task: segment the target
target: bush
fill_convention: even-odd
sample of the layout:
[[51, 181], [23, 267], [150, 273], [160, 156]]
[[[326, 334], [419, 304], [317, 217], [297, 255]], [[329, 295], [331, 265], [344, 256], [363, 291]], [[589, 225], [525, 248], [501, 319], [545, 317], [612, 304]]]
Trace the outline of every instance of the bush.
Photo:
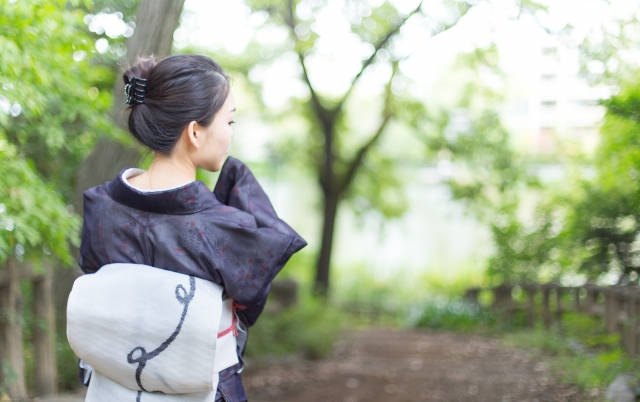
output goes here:
[[410, 315], [408, 325], [421, 328], [433, 328], [468, 331], [490, 326], [495, 323], [495, 315], [492, 311], [471, 303], [457, 299], [438, 298], [428, 301], [415, 309]]
[[619, 345], [620, 339], [619, 335], [611, 335], [606, 333], [602, 319], [577, 313], [565, 313], [560, 326], [551, 330], [545, 330], [538, 328], [524, 332], [517, 332], [506, 335], [503, 340], [506, 345], [530, 349], [536, 356], [544, 358], [550, 358], [549, 364], [560, 380], [564, 382], [574, 384], [584, 389], [604, 388], [614, 380], [620, 373], [637, 371], [638, 366]]
[[251, 357], [258, 357], [268, 355], [299, 355], [311, 359], [317, 359], [328, 355], [332, 350], [334, 344], [344, 328], [344, 315], [324, 301], [309, 297], [293, 308], [280, 313], [265, 312], [251, 329], [246, 353]]
[[60, 391], [71, 391], [83, 387], [78, 378], [78, 359], [67, 341], [66, 334], [59, 333], [56, 342], [56, 347], [58, 378], [58, 384]]

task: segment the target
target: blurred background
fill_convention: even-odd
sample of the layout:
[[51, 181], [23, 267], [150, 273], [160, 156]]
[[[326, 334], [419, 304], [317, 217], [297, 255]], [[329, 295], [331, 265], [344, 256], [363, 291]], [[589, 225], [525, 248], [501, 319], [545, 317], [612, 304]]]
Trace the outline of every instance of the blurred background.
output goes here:
[[[262, 183], [277, 212], [310, 243], [294, 257], [277, 278], [282, 282], [253, 333], [248, 360], [277, 356], [327, 357], [344, 332], [365, 327], [434, 328], [495, 334], [518, 330], [526, 324], [518, 315], [501, 322], [495, 314], [495, 294], [481, 290], [476, 304], [463, 300], [467, 288], [491, 289], [502, 284], [532, 285], [549, 283], [564, 287], [637, 285], [640, 266], [640, 77], [640, 2], [633, 0], [258, 0], [216, 1], [194, 0], [0, 0], [0, 296], [3, 310], [0, 395], [32, 395], [77, 389], [76, 360], [64, 336], [66, 297], [79, 270], [76, 263], [82, 214], [81, 191], [111, 179], [125, 166], [147, 167], [152, 158], [126, 132], [121, 70], [138, 55], [196, 53], [212, 56], [230, 74], [238, 108], [231, 154], [247, 163]], [[565, 380], [597, 394], [617, 374], [634, 366], [633, 360], [620, 352], [600, 374]], [[578, 339], [587, 332], [596, 338], [605, 332], [600, 318], [587, 322], [576, 315], [557, 337]], [[514, 343], [544, 351], [548, 334], [532, 329]], [[38, 372], [38, 341], [56, 353], [49, 374]], [[597, 353], [615, 353], [620, 339], [596, 341]], [[197, 176], [213, 188], [217, 175], [202, 170]], [[513, 300], [526, 297], [516, 289]]]

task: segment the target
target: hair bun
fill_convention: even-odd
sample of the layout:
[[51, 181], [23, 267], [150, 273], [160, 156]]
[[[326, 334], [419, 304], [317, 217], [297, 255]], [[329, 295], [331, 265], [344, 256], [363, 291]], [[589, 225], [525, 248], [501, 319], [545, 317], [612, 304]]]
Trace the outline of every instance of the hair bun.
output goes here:
[[125, 71], [123, 75], [124, 83], [129, 84], [132, 79], [135, 78], [148, 79], [150, 72], [154, 68], [156, 64], [155, 60], [153, 56], [147, 57], [139, 57], [134, 64]]

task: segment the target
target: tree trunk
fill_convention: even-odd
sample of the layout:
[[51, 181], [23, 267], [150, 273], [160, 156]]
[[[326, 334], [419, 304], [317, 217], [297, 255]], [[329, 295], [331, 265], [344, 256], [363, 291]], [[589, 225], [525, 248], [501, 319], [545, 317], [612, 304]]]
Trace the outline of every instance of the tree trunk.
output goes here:
[[324, 209], [323, 213], [324, 219], [322, 233], [322, 239], [320, 252], [316, 271], [315, 288], [315, 292], [323, 296], [327, 295], [329, 287], [329, 278], [333, 239], [334, 235], [336, 217], [340, 198], [339, 194], [330, 192], [324, 194]]
[[[174, 32], [178, 25], [181, 12], [184, 4], [184, 0], [142, 0], [136, 13], [136, 28], [132, 37], [127, 40], [127, 50], [126, 63], [131, 63], [139, 56], [152, 55], [162, 57], [170, 55]], [[113, 179], [124, 167], [136, 165], [140, 157], [140, 152], [138, 148], [128, 148], [110, 139], [103, 138], [98, 141], [90, 154], [81, 165], [77, 176], [74, 200], [74, 208], [81, 216], [83, 212], [83, 191], [87, 189]], [[56, 267], [54, 281], [56, 308], [58, 315], [57, 322], [60, 328], [66, 328], [66, 311], [67, 299], [74, 280], [82, 273], [76, 265], [71, 270], [64, 267]], [[111, 114], [117, 124], [121, 129], [126, 130], [128, 116], [124, 110], [126, 106], [124, 91], [124, 83], [119, 73], [114, 85], [114, 103]], [[78, 258], [78, 250], [74, 249], [74, 257]]]
[[57, 374], [55, 344], [55, 314], [53, 298], [52, 279], [52, 270], [50, 266], [46, 266], [46, 274], [40, 279], [33, 282], [33, 299], [34, 311], [36, 319], [36, 325], [34, 333], [35, 381], [36, 394], [40, 397], [57, 393]]
[[[127, 42], [127, 49], [126, 64], [133, 63], [138, 56], [154, 55], [158, 57], [170, 56], [174, 32], [178, 25], [184, 0], [142, 0], [136, 14], [136, 28], [133, 35]], [[98, 141], [92, 152], [82, 165], [77, 177], [75, 207], [77, 212], [82, 213], [82, 191], [110, 180], [118, 174], [122, 168], [135, 165], [140, 155], [138, 148], [131, 149], [104, 137]], [[117, 125], [123, 130], [127, 130], [127, 117], [124, 90], [124, 82], [118, 73], [114, 86], [114, 103], [111, 114]]]
[[[180, 16], [185, 0], [142, 0], [136, 13], [136, 28], [131, 38], [127, 40], [127, 47], [126, 60], [127, 64], [134, 62], [137, 57], [153, 55], [161, 58], [171, 54], [173, 35], [179, 23]], [[114, 86], [114, 105], [112, 109], [112, 116], [120, 128], [127, 130], [127, 115], [123, 112], [125, 105], [124, 83], [119, 73]]]
[[0, 384], [10, 396], [16, 400], [26, 399], [27, 395], [25, 382], [24, 361], [22, 342], [22, 327], [21, 323], [22, 303], [22, 296], [20, 290], [18, 265], [15, 259], [10, 256], [7, 260], [6, 268], [8, 273], [8, 284], [0, 289]]

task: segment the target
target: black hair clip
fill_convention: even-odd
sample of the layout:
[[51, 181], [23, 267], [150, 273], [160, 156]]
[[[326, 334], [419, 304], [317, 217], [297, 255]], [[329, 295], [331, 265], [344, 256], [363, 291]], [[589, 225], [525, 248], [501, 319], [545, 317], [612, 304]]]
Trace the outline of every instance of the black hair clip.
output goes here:
[[136, 77], [134, 77], [129, 80], [129, 83], [125, 85], [124, 92], [127, 97], [126, 102], [128, 104], [133, 104], [134, 102], [140, 104], [144, 103], [144, 95], [146, 91], [147, 81], [148, 80]]

